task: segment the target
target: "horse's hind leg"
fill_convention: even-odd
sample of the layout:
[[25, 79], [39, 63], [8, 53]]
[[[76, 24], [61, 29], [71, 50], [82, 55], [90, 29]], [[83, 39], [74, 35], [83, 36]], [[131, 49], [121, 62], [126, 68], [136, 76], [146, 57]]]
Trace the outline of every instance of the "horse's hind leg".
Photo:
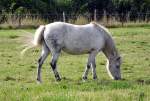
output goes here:
[[56, 47], [50, 50], [53, 50], [51, 52], [52, 54], [52, 58], [50, 64], [54, 73], [56, 80], [59, 81], [61, 80], [60, 76], [57, 70], [57, 61], [60, 54], [60, 51], [61, 49], [57, 47], [56, 49]]
[[55, 76], [56, 80], [59, 81], [61, 80], [60, 76], [57, 70], [57, 61], [61, 51], [61, 47], [58, 43], [58, 41], [59, 40], [55, 39], [55, 37], [51, 38], [46, 38], [45, 40], [48, 47], [52, 55], [51, 61], [50, 64]]
[[41, 55], [38, 61], [37, 75], [37, 81], [40, 82], [41, 82], [41, 70], [43, 62], [44, 62], [48, 55], [50, 51], [49, 50], [45, 43], [44, 44], [43, 42]]
[[93, 79], [97, 79], [96, 71], [96, 67], [95, 58], [98, 52], [97, 51], [93, 51], [89, 54], [87, 66], [85, 69], [85, 71], [83, 75], [83, 80], [86, 80], [87, 78], [88, 73], [90, 68], [92, 67]]

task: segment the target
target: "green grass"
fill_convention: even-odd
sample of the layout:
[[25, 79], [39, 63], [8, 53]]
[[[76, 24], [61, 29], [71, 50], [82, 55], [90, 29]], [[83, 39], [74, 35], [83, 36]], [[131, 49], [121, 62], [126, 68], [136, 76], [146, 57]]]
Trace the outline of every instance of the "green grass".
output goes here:
[[[22, 59], [20, 56], [20, 52], [23, 48], [20, 42], [17, 41], [17, 38], [22, 34], [22, 30], [0, 30], [0, 101], [150, 101], [150, 27], [135, 27], [133, 28], [114, 28], [110, 29], [115, 40], [117, 45], [117, 47], [121, 54], [123, 58], [123, 62], [121, 70], [122, 70], [122, 75], [124, 79], [120, 81], [115, 81], [110, 79], [106, 71], [105, 66], [106, 59], [102, 53], [97, 56], [97, 74], [99, 79], [95, 81], [92, 78], [91, 72], [89, 75], [89, 78], [87, 82], [82, 82], [81, 78], [87, 59], [87, 55], [69, 55], [65, 53], [62, 53], [59, 59], [58, 64], [58, 68], [60, 73], [62, 77], [62, 82], [56, 82], [52, 71], [49, 64], [50, 60], [50, 55], [47, 59], [43, 66], [42, 70], [42, 74], [43, 84], [36, 84], [36, 67], [37, 63], [36, 62], [39, 56], [40, 52], [40, 48], [37, 48], [35, 52], [33, 49], [28, 51]], [[34, 30], [28, 30], [26, 31], [34, 32]]]

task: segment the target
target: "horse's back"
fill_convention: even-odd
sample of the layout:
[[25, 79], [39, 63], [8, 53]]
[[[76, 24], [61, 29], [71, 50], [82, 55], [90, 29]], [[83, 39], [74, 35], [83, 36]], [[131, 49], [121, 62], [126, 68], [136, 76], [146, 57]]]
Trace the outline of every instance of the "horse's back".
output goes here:
[[[45, 33], [45, 37], [47, 41], [57, 41], [57, 43], [61, 46], [63, 50], [69, 53], [76, 54], [88, 53], [89, 52], [93, 50], [101, 50], [99, 49], [103, 48], [105, 42], [103, 34], [102, 33], [104, 32], [100, 32], [93, 24], [81, 25], [75, 25], [62, 22], [57, 22], [49, 24], [48, 23]], [[51, 42], [47, 43], [50, 44], [50, 43]]]

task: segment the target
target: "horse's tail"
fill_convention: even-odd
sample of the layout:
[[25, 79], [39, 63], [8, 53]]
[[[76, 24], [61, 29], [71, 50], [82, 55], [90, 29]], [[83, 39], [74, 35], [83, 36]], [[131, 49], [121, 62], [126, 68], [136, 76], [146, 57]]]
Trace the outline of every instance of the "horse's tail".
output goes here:
[[43, 26], [42, 24], [36, 31], [35, 33], [33, 42], [34, 46], [37, 46], [42, 44], [43, 40], [43, 35], [45, 28], [44, 24]]
[[29, 49], [42, 45], [43, 39], [44, 41], [43, 35], [45, 28], [45, 26], [44, 25], [40, 25], [40, 26], [36, 31], [34, 37], [32, 36], [34, 35], [29, 34], [31, 35], [26, 37], [29, 38], [24, 40], [26, 45], [26, 48], [21, 51], [21, 55], [22, 55]]

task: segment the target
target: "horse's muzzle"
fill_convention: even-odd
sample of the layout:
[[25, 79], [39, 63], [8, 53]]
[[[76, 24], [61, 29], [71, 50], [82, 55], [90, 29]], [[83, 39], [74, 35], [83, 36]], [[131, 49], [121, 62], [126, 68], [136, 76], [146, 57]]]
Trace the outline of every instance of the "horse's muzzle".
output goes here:
[[121, 77], [115, 77], [114, 80], [121, 80]]

